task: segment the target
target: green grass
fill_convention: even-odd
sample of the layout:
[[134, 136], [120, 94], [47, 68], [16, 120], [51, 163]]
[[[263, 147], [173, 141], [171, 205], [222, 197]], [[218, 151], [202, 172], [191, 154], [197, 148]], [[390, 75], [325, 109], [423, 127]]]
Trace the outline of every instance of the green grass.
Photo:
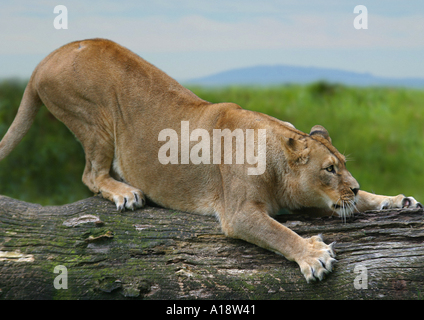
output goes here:
[[[85, 162], [83, 148], [70, 131], [43, 107], [38, 114], [30, 130], [18, 146], [13, 150], [11, 154], [0, 162], [0, 194], [22, 200], [46, 205], [65, 204], [85, 198], [92, 194], [81, 180]], [[0, 84], [0, 136], [3, 137], [15, 117], [19, 105], [26, 85], [26, 82], [5, 81]]]
[[[327, 128], [335, 146], [348, 157], [348, 168], [361, 185], [362, 189], [381, 194], [395, 195], [399, 193], [413, 196], [424, 202], [424, 193], [422, 180], [424, 173], [424, 91], [386, 88], [354, 88], [322, 83], [306, 86], [252, 87], [190, 88], [200, 97], [211, 102], [234, 102], [246, 109], [258, 111], [292, 123], [300, 130], [308, 133], [315, 124], [320, 124]], [[0, 194], [27, 201], [44, 204], [63, 204], [85, 198], [91, 194], [81, 181], [82, 174], [85, 162], [82, 148], [68, 129], [43, 108], [38, 115], [34, 124], [30, 131], [18, 146], [7, 158], [0, 162]], [[14, 118], [26, 84], [22, 82], [5, 81], [0, 84], [0, 136], [4, 135]]]

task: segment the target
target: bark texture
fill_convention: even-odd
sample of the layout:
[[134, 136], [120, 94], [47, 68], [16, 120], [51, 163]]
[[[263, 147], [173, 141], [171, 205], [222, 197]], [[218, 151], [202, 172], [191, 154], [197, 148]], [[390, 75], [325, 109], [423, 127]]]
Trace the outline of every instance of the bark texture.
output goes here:
[[324, 281], [307, 284], [297, 265], [280, 256], [240, 240], [225, 238], [214, 217], [196, 215], [155, 207], [148, 207], [132, 212], [117, 213], [115, 205], [99, 197], [92, 197], [69, 205], [45, 207], [0, 196], [0, 299], [292, 299], [424, 299], [424, 209], [385, 210], [357, 214], [345, 223], [338, 217], [312, 218], [299, 215], [284, 215], [276, 218], [302, 236], [307, 237], [321, 233], [326, 243], [336, 241], [337, 262], [333, 271]]

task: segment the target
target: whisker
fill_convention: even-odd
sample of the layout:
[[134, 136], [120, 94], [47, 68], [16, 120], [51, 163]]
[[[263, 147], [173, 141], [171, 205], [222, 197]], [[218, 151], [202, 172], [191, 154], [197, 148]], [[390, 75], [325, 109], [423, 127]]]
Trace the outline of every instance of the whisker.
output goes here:
[[352, 215], [355, 213], [355, 209], [358, 213], [360, 211], [357, 208], [354, 200], [349, 200], [350, 204], [350, 215]]
[[338, 205], [340, 209], [338, 212], [340, 217], [343, 222], [343, 223], [347, 223], [347, 219], [351, 217], [356, 209], [359, 212], [356, 207], [355, 202], [352, 200], [343, 200], [342, 201], [341, 196], [338, 201], [337, 200], [336, 205]]
[[341, 219], [344, 224], [346, 224], [348, 218], [352, 217], [355, 212], [360, 212], [357, 208], [354, 200], [342, 200], [342, 197], [339, 197], [334, 206], [338, 208], [332, 208], [332, 214], [337, 213]]
[[[341, 208], [340, 207], [340, 212], [339, 214], [341, 219], [344, 224], [346, 220], [345, 219], [345, 204], [341, 197], [337, 200], [336, 204], [340, 206]], [[341, 205], [338, 204], [340, 203]]]
[[353, 158], [351, 158], [351, 154], [346, 155], [344, 152], [343, 154], [345, 158], [346, 162], [355, 161], [355, 159]]
[[359, 212], [359, 211], [354, 201], [352, 201], [353, 209], [357, 211], [356, 212], [360, 213]]
[[343, 206], [342, 204], [343, 212], [344, 224], [346, 224], [347, 218], [346, 202], [344, 200], [343, 202]]

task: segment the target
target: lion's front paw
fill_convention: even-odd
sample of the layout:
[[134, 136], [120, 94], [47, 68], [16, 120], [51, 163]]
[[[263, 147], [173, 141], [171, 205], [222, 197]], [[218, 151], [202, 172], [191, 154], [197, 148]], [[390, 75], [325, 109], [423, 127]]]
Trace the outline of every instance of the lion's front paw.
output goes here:
[[310, 279], [314, 281], [318, 279], [321, 280], [324, 278], [324, 275], [332, 271], [332, 266], [338, 260], [334, 259], [335, 255], [333, 247], [334, 242], [329, 245], [324, 243], [321, 235], [317, 236], [314, 236], [308, 239], [304, 239], [307, 246], [304, 248], [302, 256], [297, 259], [296, 260], [300, 267], [302, 273], [306, 279], [309, 284]]
[[390, 198], [383, 202], [380, 209], [382, 210], [384, 209], [405, 208], [423, 208], [423, 205], [412, 197], [405, 197], [404, 195], [400, 194], [400, 195], [393, 197]]

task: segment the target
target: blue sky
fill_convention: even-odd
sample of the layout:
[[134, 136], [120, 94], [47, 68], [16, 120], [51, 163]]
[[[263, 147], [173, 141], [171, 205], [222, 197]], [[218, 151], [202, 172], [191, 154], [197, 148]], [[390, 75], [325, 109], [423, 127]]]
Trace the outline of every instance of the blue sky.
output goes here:
[[[334, 68], [390, 77], [424, 77], [424, 0], [399, 1], [389, 0], [358, 1], [342, 0], [260, 0], [216, 0], [212, 1], [194, 0], [170, 0], [126, 1], [92, 0], [56, 1], [2, 0], [0, 4], [0, 78], [13, 77], [28, 78], [38, 62], [50, 52], [62, 45], [75, 40], [97, 37], [109, 38], [127, 47], [180, 81], [207, 75], [230, 69], [258, 65], [269, 65], [280, 64]], [[52, 24], [56, 16], [53, 12], [55, 5], [65, 5], [68, 10], [68, 30], [56, 30]], [[368, 30], [356, 30], [353, 26], [355, 6], [361, 4], [368, 8]]]

